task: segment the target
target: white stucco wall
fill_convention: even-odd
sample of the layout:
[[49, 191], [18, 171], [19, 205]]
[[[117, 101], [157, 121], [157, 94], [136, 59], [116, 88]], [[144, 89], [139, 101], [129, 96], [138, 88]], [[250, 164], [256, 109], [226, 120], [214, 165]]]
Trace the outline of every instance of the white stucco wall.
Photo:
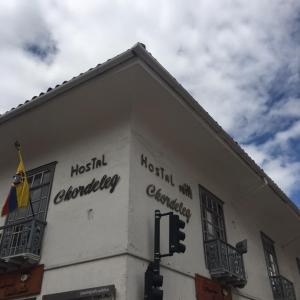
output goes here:
[[[129, 147], [126, 130], [121, 127], [110, 133], [111, 144], [107, 144], [107, 139], [94, 136], [83, 144], [78, 140], [78, 144], [68, 145], [72, 151], [72, 156], [67, 148], [59, 154], [59, 161], [64, 163], [58, 163], [56, 168], [47, 220], [48, 224], [44, 240], [45, 245], [41, 262], [50, 267], [63, 264], [115, 254], [126, 251], [127, 241], [127, 216], [124, 212], [128, 211], [128, 176], [129, 172], [128, 159]], [[104, 175], [111, 176], [117, 174], [121, 178], [112, 194], [107, 190], [100, 190], [94, 193], [59, 203], [54, 205], [54, 196], [62, 189], [66, 189], [71, 185], [75, 187], [89, 184], [93, 178], [100, 180]], [[83, 165], [90, 161], [94, 157], [100, 157], [104, 154], [107, 165], [83, 174], [71, 178], [70, 174], [71, 166], [76, 164]]]
[[[133, 132], [132, 139], [132, 145], [129, 224], [129, 252], [135, 255], [135, 264], [140, 267], [132, 268], [130, 273], [138, 272], [132, 277], [137, 277], [143, 267], [145, 272], [147, 265], [142, 259], [152, 259], [153, 251], [154, 211], [158, 208], [162, 213], [170, 211], [166, 206], [145, 194], [148, 184], [153, 184], [172, 199], [177, 199], [192, 211], [192, 216], [185, 229], [186, 237], [185, 243], [187, 248], [185, 254], [175, 254], [172, 258], [162, 258], [162, 274], [166, 276], [165, 281], [172, 283], [168, 289], [168, 284], [164, 284], [165, 299], [195, 299], [195, 287], [193, 275], [197, 273], [207, 277], [210, 277], [205, 265], [202, 237], [202, 230], [198, 184], [205, 186], [213, 186], [214, 182], [208, 182], [201, 170], [197, 170], [192, 166], [185, 163], [185, 159], [173, 150], [159, 147], [161, 141], [153, 140], [153, 136], [144, 132]], [[228, 242], [234, 246], [239, 240], [248, 239], [248, 253], [244, 256], [244, 260], [248, 282], [244, 289], [233, 289], [233, 299], [273, 299], [272, 293], [267, 272], [265, 259], [260, 235], [260, 231], [268, 232], [272, 227], [272, 222], [266, 227], [259, 219], [255, 219], [254, 212], [252, 222], [247, 222], [247, 215], [252, 214], [248, 211], [242, 211], [235, 207], [233, 198], [226, 194], [216, 193], [217, 188], [215, 192], [224, 202], [224, 210]], [[299, 280], [296, 273], [295, 255], [283, 250], [275, 244], [281, 274], [294, 282], [295, 288], [299, 289]], [[147, 161], [155, 166], [164, 168], [166, 172], [172, 173], [176, 187], [172, 186], [141, 165], [141, 154], [149, 160]], [[128, 290], [132, 293], [128, 299], [140, 299], [142, 295], [142, 288], [129, 281]], [[188, 183], [193, 189], [193, 200], [179, 193], [178, 187], [179, 183]], [[162, 248], [166, 249], [168, 241], [168, 232], [162, 228]], [[183, 280], [186, 284], [183, 290], [179, 280]], [[151, 140], [147, 140], [146, 136], [151, 136]], [[185, 217], [179, 216], [182, 220], [186, 221]]]
[[115, 256], [117, 257], [105, 258], [100, 260], [82, 263], [82, 264], [69, 265], [61, 268], [48, 270], [44, 273], [44, 276], [41, 295], [37, 297], [37, 300], [41, 300], [43, 295], [91, 288], [110, 285], [113, 283], [116, 288], [116, 299], [126, 299], [128, 265], [126, 256]]
[[[57, 161], [49, 203], [46, 228], [43, 241], [41, 263], [45, 265], [45, 270], [41, 294], [37, 299], [42, 299], [43, 295], [115, 284], [117, 293], [117, 299], [125, 299], [126, 295], [127, 264], [126, 257], [128, 238], [129, 169], [129, 138], [130, 134], [129, 125], [129, 112], [121, 83], [117, 90], [111, 89], [112, 79], [92, 80], [85, 84], [60, 96], [40, 108], [31, 111], [23, 115], [16, 120], [5, 124], [0, 129], [0, 135], [8, 146], [6, 159], [0, 158], [1, 169], [0, 174], [0, 186], [1, 198], [5, 200], [11, 181], [11, 177], [16, 169], [17, 159], [13, 144], [13, 139], [19, 139], [23, 147], [23, 155], [27, 170], [32, 169], [51, 162]], [[93, 179], [99, 180], [105, 175], [112, 177], [116, 175], [120, 178], [113, 192], [108, 189], [104, 189], [55, 204], [54, 199], [61, 190], [67, 190], [70, 185], [74, 188], [88, 185]], [[71, 176], [71, 167], [85, 165], [95, 158], [101, 159], [104, 154], [106, 165], [100, 167], [81, 174]], [[12, 132], [20, 127], [18, 135], [11, 138], [7, 133]], [[38, 126], [37, 119], [44, 120]], [[1, 218], [0, 222], [4, 224], [5, 218]], [[113, 76], [119, 76], [112, 73], [108, 77]], [[103, 104], [103, 98], [107, 101]]]
[[[141, 97], [151, 98], [151, 106], [147, 104], [149, 99], [136, 101], [133, 110], [131, 146], [129, 230], [129, 252], [134, 255], [135, 264], [146, 270], [145, 260], [152, 259], [153, 252], [154, 210], [158, 209], [163, 213], [171, 210], [145, 193], [147, 188], [151, 184], [172, 199], [176, 199], [193, 212], [191, 218], [185, 229], [186, 237], [185, 243], [187, 248], [185, 254], [176, 254], [172, 257], [162, 259], [162, 274], [168, 274], [165, 282], [173, 282], [168, 289], [168, 284], [164, 284], [165, 299], [195, 299], [195, 288], [193, 276], [197, 273], [210, 278], [209, 273], [205, 265], [198, 184], [200, 184], [219, 197], [223, 202], [228, 243], [233, 245], [246, 238], [248, 242], [248, 252], [244, 257], [246, 272], [248, 283], [243, 289], [232, 289], [234, 299], [252, 299], [271, 300], [273, 297], [267, 271], [260, 233], [262, 231], [274, 239], [281, 274], [294, 283], [297, 295], [299, 297], [300, 276], [297, 271], [295, 259], [298, 254], [290, 246], [283, 250], [282, 245], [286, 230], [289, 236], [296, 236], [300, 229], [299, 221], [295, 228], [294, 215], [289, 219], [290, 212], [287, 206], [275, 196], [268, 186], [217, 139], [209, 138], [214, 135], [173, 95], [167, 94], [168, 87], [159, 88], [154, 83]], [[155, 167], [163, 167], [166, 174], [173, 174], [174, 187], [155, 174]], [[128, 290], [133, 292], [128, 299], [142, 299], [142, 289], [129, 282]], [[190, 185], [193, 192], [193, 200], [179, 192], [178, 185], [185, 183]], [[168, 241], [168, 232], [162, 228], [161, 247], [166, 249]], [[277, 226], [280, 214], [286, 227], [279, 230]], [[180, 277], [190, 288], [182, 290], [182, 285], [177, 283]], [[148, 160], [148, 169], [141, 162], [141, 155]], [[299, 240], [295, 240], [294, 248], [299, 249]], [[149, 164], [154, 165], [154, 172], [149, 171]], [[274, 201], [274, 206], [268, 206], [268, 201]], [[182, 220], [186, 221], [185, 217], [180, 216]], [[135, 278], [140, 271], [136, 270]], [[135, 267], [130, 271], [134, 273]]]
[[[281, 273], [295, 283], [298, 299], [300, 295], [300, 277], [294, 257], [299, 256], [299, 240], [289, 243], [290, 239], [296, 236], [300, 230], [284, 203], [274, 195], [270, 188], [240, 160], [220, 140], [189, 108], [146, 67], [140, 63], [126, 66], [99, 79], [92, 80], [77, 88], [59, 96], [56, 100], [19, 117], [14, 121], [0, 126], [0, 135], [4, 145], [13, 145], [14, 139], [20, 139], [24, 149], [24, 158], [28, 170], [53, 161], [57, 161], [49, 205], [41, 261], [46, 266], [41, 295], [37, 298], [42, 300], [42, 295], [115, 284], [117, 291], [117, 299], [139, 300], [143, 298], [144, 286], [144, 273], [153, 255], [154, 211], [169, 212], [169, 208], [146, 194], [147, 187], [151, 184], [192, 212], [185, 229], [187, 252], [162, 259], [161, 272], [164, 277], [164, 300], [176, 300], [195, 299], [195, 273], [210, 277], [205, 264], [199, 194], [199, 183], [223, 200], [228, 243], [233, 245], [244, 239], [248, 239], [248, 252], [244, 257], [248, 282], [245, 288], [233, 291], [233, 299], [273, 300], [260, 235], [261, 230], [274, 239]], [[103, 190], [54, 205], [54, 198], [60, 190], [90, 183], [93, 178], [99, 179], [106, 174], [110, 176], [118, 174], [121, 178], [113, 194]], [[0, 184], [1, 198], [5, 198], [16, 163], [16, 156], [9, 146], [0, 149]], [[100, 158], [104, 155], [108, 165], [71, 177], [71, 166], [87, 164], [94, 157]], [[152, 167], [163, 168], [165, 175], [171, 175], [174, 186], [141, 164], [142, 153]], [[161, 235], [162, 249], [167, 249], [168, 241], [167, 224], [163, 218]], [[185, 183], [192, 187], [192, 199], [182, 194], [178, 186]], [[277, 224], [281, 217], [284, 224]], [[0, 218], [0, 225], [6, 219]], [[180, 216], [182, 220], [187, 221], [186, 217]]]

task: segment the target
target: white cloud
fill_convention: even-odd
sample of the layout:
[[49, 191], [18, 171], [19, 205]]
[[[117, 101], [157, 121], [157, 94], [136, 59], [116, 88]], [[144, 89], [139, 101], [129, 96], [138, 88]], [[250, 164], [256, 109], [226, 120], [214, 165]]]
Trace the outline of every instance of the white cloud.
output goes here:
[[[290, 127], [277, 133], [271, 138], [266, 141], [266, 142], [259, 145], [252, 144], [248, 145], [243, 145], [243, 147], [246, 151], [271, 177], [283, 190], [291, 194], [299, 191], [300, 179], [300, 163], [298, 153], [293, 149], [294, 145], [291, 141], [299, 141], [300, 137], [300, 121], [296, 122]], [[300, 203], [299, 199], [296, 199]]]
[[264, 168], [265, 170], [268, 174], [272, 174], [272, 179], [276, 182], [280, 183], [280, 185], [283, 190], [292, 191], [295, 189], [295, 185], [300, 183], [299, 177], [300, 171], [300, 163], [283, 163], [280, 159], [276, 159], [274, 160], [269, 160], [264, 164]]
[[275, 105], [270, 114], [275, 117], [287, 116], [288, 117], [300, 117], [300, 97], [298, 98], [288, 98]]

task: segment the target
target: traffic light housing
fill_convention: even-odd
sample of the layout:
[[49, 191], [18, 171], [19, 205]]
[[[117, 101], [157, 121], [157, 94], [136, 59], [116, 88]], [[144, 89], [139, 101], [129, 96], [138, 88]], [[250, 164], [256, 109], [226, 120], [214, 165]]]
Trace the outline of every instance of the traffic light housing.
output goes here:
[[185, 240], [185, 233], [180, 230], [185, 228], [185, 224], [186, 223], [181, 220], [180, 220], [179, 216], [172, 213], [170, 213], [169, 218], [169, 250], [170, 254], [177, 253], [184, 253], [187, 247], [183, 244], [180, 242]]
[[163, 291], [159, 288], [162, 287], [163, 283], [163, 276], [159, 274], [159, 267], [155, 268], [155, 263], [151, 262], [148, 267], [145, 273], [145, 281], [144, 296], [144, 300], [163, 300]]

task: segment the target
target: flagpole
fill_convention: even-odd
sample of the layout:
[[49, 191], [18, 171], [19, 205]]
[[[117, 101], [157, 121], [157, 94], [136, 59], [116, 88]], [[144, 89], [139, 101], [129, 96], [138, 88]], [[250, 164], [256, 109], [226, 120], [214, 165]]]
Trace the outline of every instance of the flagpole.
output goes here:
[[[18, 153], [18, 157], [20, 161], [22, 160], [21, 153], [21, 146], [19, 142], [17, 140], [14, 145]], [[35, 218], [35, 216], [32, 203], [31, 201], [30, 194], [29, 197], [29, 201], [30, 205], [33, 218]], [[26, 169], [25, 172], [24, 176], [27, 178]]]

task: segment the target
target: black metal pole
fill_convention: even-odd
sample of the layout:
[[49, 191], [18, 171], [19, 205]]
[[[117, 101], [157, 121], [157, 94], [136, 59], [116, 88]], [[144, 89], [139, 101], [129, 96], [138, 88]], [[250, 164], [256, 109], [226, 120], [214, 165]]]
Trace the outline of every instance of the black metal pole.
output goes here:
[[[19, 159], [21, 159], [21, 146], [19, 142], [20, 141], [15, 141], [15, 144], [14, 144], [17, 151], [18, 151]], [[34, 217], [35, 219], [35, 216], [33, 207], [30, 196], [29, 194], [29, 201], [31, 209], [33, 219]], [[26, 170], [25, 169], [25, 174], [24, 174], [26, 177], [27, 178]], [[30, 192], [29, 193], [30, 195]]]
[[160, 224], [161, 214], [159, 210], [155, 210], [155, 225], [154, 244], [154, 270], [155, 274], [159, 274], [160, 264], [161, 257], [160, 256]]

